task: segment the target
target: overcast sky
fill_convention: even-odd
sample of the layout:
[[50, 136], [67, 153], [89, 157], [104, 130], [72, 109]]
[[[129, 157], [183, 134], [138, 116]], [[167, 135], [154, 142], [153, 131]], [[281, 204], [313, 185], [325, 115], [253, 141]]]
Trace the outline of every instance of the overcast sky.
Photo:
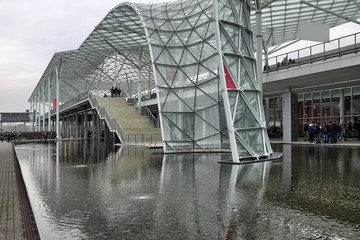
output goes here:
[[[95, 27], [106, 15], [112, 8], [124, 1], [116, 0], [59, 0], [55, 1], [45, 0], [0, 0], [0, 112], [23, 112], [29, 108], [28, 100], [32, 92], [55, 52], [77, 49]], [[170, 1], [172, 0], [129, 0], [126, 2], [149, 3]], [[359, 27], [351, 27], [346, 32], [352, 33]]]
[[[59, 0], [55, 1], [45, 0], [0, 0], [0, 112], [23, 112], [30, 107], [28, 100], [31, 94], [42, 75], [55, 52], [77, 49], [88, 36], [95, 27], [106, 15], [112, 8], [125, 1], [113, 0]], [[172, 0], [129, 0], [125, 2], [146, 3], [153, 3], [170, 1]]]

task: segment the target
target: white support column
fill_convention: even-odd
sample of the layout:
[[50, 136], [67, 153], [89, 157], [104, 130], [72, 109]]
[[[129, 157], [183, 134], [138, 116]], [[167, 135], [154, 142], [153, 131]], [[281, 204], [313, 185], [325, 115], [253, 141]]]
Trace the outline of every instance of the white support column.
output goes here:
[[48, 131], [51, 132], [51, 88], [50, 83], [51, 85], [51, 80], [52, 79], [48, 78]]
[[142, 83], [138, 82], [138, 112], [140, 116], [141, 114], [141, 84]]
[[33, 130], [33, 120], [34, 116], [33, 113], [34, 115], [33, 110], [33, 103], [31, 100], [30, 105], [30, 132], [34, 131]]
[[55, 73], [56, 79], [56, 130], [57, 138], [60, 138], [60, 131], [59, 127], [60, 123], [59, 112], [59, 105], [60, 101], [59, 96], [59, 79], [61, 71], [61, 68], [57, 69], [56, 67], [56, 75]]
[[345, 116], [344, 118], [345, 112], [344, 96], [344, 89], [340, 89], [340, 123], [345, 123]]
[[36, 123], [37, 127], [37, 131], [41, 131], [40, 126], [40, 96], [39, 98], [40, 93], [38, 93], [37, 100], [37, 121]]
[[141, 73], [142, 75], [141, 70], [142, 66], [141, 61], [141, 54], [142, 56], [141, 52], [139, 55], [138, 64], [138, 112], [140, 116], [141, 114], [141, 82], [142, 80]]
[[261, 101], [262, 99], [262, 12], [260, 7], [258, 7], [256, 11], [256, 56], [257, 72], [256, 70], [257, 75], [257, 79], [260, 91], [261, 91]]
[[297, 113], [298, 115], [297, 106], [297, 98], [296, 94], [292, 93], [292, 91], [290, 87], [287, 92], [283, 94], [283, 140], [285, 143], [288, 142], [297, 141], [297, 120], [298, 118]]
[[75, 113], [75, 137], [76, 139], [79, 138], [79, 130], [78, 117], [78, 113]]
[[43, 86], [43, 91], [42, 89], [43, 95], [43, 102], [42, 111], [43, 117], [42, 130], [44, 131], [46, 130], [45, 125], [45, 115], [46, 117], [45, 110], [45, 83]]
[[269, 98], [265, 98], [267, 99], [264, 99], [265, 103], [265, 116], [266, 124], [266, 128], [269, 129]]

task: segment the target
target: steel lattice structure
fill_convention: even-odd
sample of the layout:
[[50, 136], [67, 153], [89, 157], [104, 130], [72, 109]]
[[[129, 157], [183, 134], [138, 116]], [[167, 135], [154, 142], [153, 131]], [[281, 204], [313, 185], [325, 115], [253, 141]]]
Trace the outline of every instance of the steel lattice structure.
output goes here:
[[[271, 46], [298, 39], [298, 24], [294, 22], [305, 21], [326, 22], [332, 27], [348, 21], [354, 21], [359, 15], [359, 4], [355, 1], [341, 1], [327, 0], [321, 1], [269, 0], [257, 1], [235, 0], [185, 0], [175, 2], [151, 5], [124, 3], [112, 9], [108, 14], [95, 28], [79, 48], [75, 50], [55, 53], [29, 100], [32, 104], [42, 102], [59, 92], [59, 101], [64, 102], [85, 91], [105, 92], [112, 86], [119, 86], [127, 96], [135, 95], [139, 88], [143, 92], [156, 90], [165, 152], [180, 151], [203, 151], [221, 149], [231, 149], [234, 162], [244, 158], [270, 158], [272, 152], [266, 132], [262, 102], [261, 69], [261, 61], [254, 61], [261, 58], [261, 45]], [[254, 56], [253, 31], [256, 25], [256, 37], [257, 57]], [[255, 12], [262, 15], [262, 27], [255, 17]], [[60, 87], [55, 86], [58, 78]]]

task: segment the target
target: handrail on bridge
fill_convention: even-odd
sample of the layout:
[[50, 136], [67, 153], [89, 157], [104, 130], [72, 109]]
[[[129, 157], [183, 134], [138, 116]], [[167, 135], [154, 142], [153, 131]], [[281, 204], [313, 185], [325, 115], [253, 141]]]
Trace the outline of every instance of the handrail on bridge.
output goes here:
[[356, 53], [360, 50], [360, 32], [338, 38], [330, 41], [295, 50], [287, 53], [282, 54], [263, 60], [263, 67], [264, 65], [263, 73], [267, 73], [277, 71], [288, 68], [302, 65], [319, 61], [325, 61], [328, 59], [336, 57], [340, 57], [347, 54]]

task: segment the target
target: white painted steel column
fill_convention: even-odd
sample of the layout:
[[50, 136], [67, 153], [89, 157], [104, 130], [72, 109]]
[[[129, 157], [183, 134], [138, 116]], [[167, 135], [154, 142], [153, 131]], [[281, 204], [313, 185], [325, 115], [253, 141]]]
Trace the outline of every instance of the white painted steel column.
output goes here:
[[141, 114], [141, 84], [142, 83], [138, 82], [138, 112], [140, 116]]
[[51, 85], [51, 80], [52, 79], [48, 78], [48, 131], [51, 132], [51, 88], [50, 83]]
[[220, 76], [220, 89], [224, 102], [224, 107], [228, 129], [229, 138], [231, 150], [232, 158], [233, 162], [240, 162], [239, 159], [238, 151], [236, 142], [235, 137], [235, 131], [231, 117], [230, 103], [229, 100], [225, 80], [224, 66], [221, 52], [220, 33], [219, 27], [218, 10], [217, 6], [218, 2], [214, 0], [214, 6], [215, 26], [216, 46], [218, 54], [218, 64]]
[[262, 98], [262, 53], [262, 15], [261, 8], [257, 8], [256, 13], [256, 60], [257, 68], [256, 72], [257, 74], [257, 79], [260, 91], [261, 91], [261, 100]]
[[268, 130], [269, 126], [269, 98], [265, 98], [267, 99], [264, 99], [265, 103], [265, 115], [266, 127]]
[[297, 128], [298, 122], [297, 124], [298, 115], [297, 117], [298, 112], [297, 107], [297, 95], [292, 93], [292, 91], [290, 87], [287, 92], [283, 94], [283, 139], [285, 143], [288, 142], [297, 141], [298, 137], [297, 136]]
[[33, 107], [33, 103], [31, 100], [30, 105], [30, 117], [31, 115], [30, 122], [30, 132], [34, 131], [33, 130], [33, 122], [34, 118]]
[[344, 118], [345, 112], [344, 96], [344, 89], [340, 89], [340, 123], [345, 123], [345, 116]]
[[45, 83], [43, 86], [43, 103], [42, 110], [43, 118], [43, 122], [42, 127], [43, 125], [42, 130], [44, 131], [46, 130], [45, 125], [45, 114], [46, 116], [45, 111]]
[[57, 138], [60, 138], [60, 132], [59, 125], [60, 121], [59, 116], [59, 105], [60, 101], [59, 96], [59, 77], [60, 73], [59, 70], [56, 69], [56, 130]]
[[37, 126], [37, 131], [41, 131], [40, 126], [40, 95], [39, 97], [40, 93], [38, 93], [37, 100], [37, 124], [36, 122]]

